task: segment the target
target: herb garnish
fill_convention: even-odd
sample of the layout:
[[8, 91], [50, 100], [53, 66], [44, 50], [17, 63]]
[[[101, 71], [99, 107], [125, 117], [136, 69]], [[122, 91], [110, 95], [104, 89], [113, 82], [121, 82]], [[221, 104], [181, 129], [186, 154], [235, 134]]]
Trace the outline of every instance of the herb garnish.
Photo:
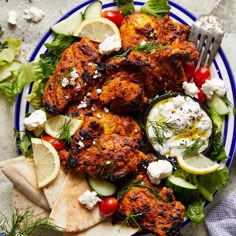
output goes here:
[[113, 58], [123, 58], [129, 55], [129, 53], [133, 51], [138, 52], [142, 54], [154, 53], [157, 49], [162, 48], [165, 46], [163, 45], [158, 43], [154, 40], [153, 40], [149, 42], [143, 41], [138, 44], [138, 45], [131, 48], [118, 55], [113, 56]]
[[185, 149], [183, 153], [185, 157], [186, 156], [193, 156], [197, 155], [201, 147], [205, 145], [205, 142], [203, 142], [199, 139], [201, 138], [197, 138], [190, 146], [184, 146]]
[[131, 180], [133, 181], [128, 182], [128, 184], [127, 184], [119, 191], [117, 195], [117, 199], [118, 201], [128, 192], [133, 188], [131, 187], [143, 187], [147, 189], [155, 198], [159, 198], [165, 201], [166, 201], [162, 196], [158, 195], [158, 193], [149, 186], [140, 181], [136, 180]]
[[163, 144], [166, 139], [166, 133], [175, 130], [171, 125], [172, 122], [162, 122], [152, 121], [148, 120], [149, 123], [153, 130], [155, 137], [152, 138], [152, 142], [155, 143], [159, 143], [160, 145], [164, 145]]
[[60, 127], [60, 131], [59, 135], [57, 139], [60, 140], [65, 140], [66, 143], [70, 144], [72, 140], [71, 133], [70, 135], [70, 130], [72, 119], [69, 119], [65, 120], [64, 124]]
[[141, 214], [143, 213], [137, 213], [135, 214], [131, 212], [129, 215], [129, 216], [126, 217], [121, 224], [122, 226], [124, 225], [128, 226], [126, 225], [130, 226], [131, 225], [129, 224], [134, 225], [138, 228], [140, 229], [138, 230], [142, 230], [141, 226], [139, 225], [136, 219], [137, 218], [143, 215]]
[[32, 221], [33, 216], [32, 215], [32, 210], [28, 207], [24, 213], [19, 213], [17, 212], [13, 214], [11, 224], [9, 223], [7, 218], [2, 213], [0, 216], [0, 232], [5, 234], [8, 236], [32, 236], [36, 229], [48, 229], [57, 230], [58, 228], [50, 222], [48, 217], [43, 218]]

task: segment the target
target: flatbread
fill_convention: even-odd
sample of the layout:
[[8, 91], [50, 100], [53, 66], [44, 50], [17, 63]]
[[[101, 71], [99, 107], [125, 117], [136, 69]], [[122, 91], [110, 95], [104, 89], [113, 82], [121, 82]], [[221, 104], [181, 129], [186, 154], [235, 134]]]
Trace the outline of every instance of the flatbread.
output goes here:
[[66, 180], [66, 176], [67, 174], [61, 168], [55, 180], [49, 184], [47, 186], [43, 187], [43, 191], [49, 205], [50, 209], [53, 209], [54, 205], [55, 206], [58, 196], [59, 196], [64, 184], [65, 180]]
[[32, 161], [22, 156], [0, 162], [0, 167], [5, 176], [9, 179], [18, 190], [34, 203], [39, 206], [45, 209], [45, 210], [49, 210], [50, 209], [48, 203], [44, 194], [42, 190], [38, 188], [36, 175], [33, 160]]
[[63, 236], [129, 236], [135, 234], [139, 229], [126, 226], [116, 225], [114, 225], [110, 222], [102, 222], [93, 227], [88, 229], [88, 230], [78, 233], [64, 233]]
[[27, 198], [14, 186], [13, 185], [12, 198], [12, 199], [14, 207], [18, 213], [23, 214], [26, 210], [29, 207], [32, 212], [32, 219], [43, 218], [48, 217], [50, 212], [41, 207], [37, 205], [31, 201]]
[[64, 232], [77, 232], [88, 229], [88, 228], [93, 226], [100, 222], [104, 218], [100, 214], [97, 206], [90, 210], [86, 209], [85, 206], [81, 205], [78, 200], [78, 197], [82, 195], [86, 190], [90, 190], [89, 186], [84, 176], [80, 175], [75, 175], [69, 172], [66, 178], [63, 188], [54, 208], [53, 208], [49, 217], [51, 218], [54, 224], [63, 229]]

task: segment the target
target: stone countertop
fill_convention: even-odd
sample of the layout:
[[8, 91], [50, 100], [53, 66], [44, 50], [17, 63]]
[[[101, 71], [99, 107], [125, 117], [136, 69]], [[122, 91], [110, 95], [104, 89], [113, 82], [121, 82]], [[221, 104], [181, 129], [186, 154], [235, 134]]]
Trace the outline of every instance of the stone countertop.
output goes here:
[[[1, 15], [0, 20], [0, 24], [3, 28], [6, 36], [10, 36], [18, 38], [23, 41], [21, 57], [23, 61], [26, 61], [35, 45], [52, 24], [58, 19], [72, 8], [79, 4], [80, 1], [70, 0], [0, 0], [0, 9]], [[230, 63], [232, 71], [236, 71], [236, 59], [235, 61], [236, 49], [235, 45], [236, 39], [236, 0], [222, 0], [221, 4], [218, 10], [218, 16], [224, 19], [226, 32], [222, 43], [222, 47]], [[11, 158], [15, 155], [14, 148], [13, 130], [14, 114], [14, 105], [11, 105], [0, 95], [0, 109], [1, 113], [0, 118], [1, 129], [0, 136], [0, 160], [3, 160]], [[206, 13], [209, 13], [214, 5], [215, 0], [200, 0], [196, 1], [184, 0], [172, 0], [175, 2], [186, 8], [196, 16]], [[11, 200], [11, 185], [0, 172], [0, 202], [1, 200], [0, 210], [3, 214], [10, 215], [9, 209], [12, 209]], [[210, 203], [206, 209], [206, 213], [213, 208], [216, 204], [220, 202], [222, 198], [236, 188], [236, 161], [234, 161], [231, 169], [230, 170], [230, 180], [228, 186], [222, 191], [218, 191], [212, 203]], [[37, 23], [31, 23], [26, 21], [23, 17], [24, 10], [32, 6], [42, 9], [45, 14], [43, 20]], [[182, 231], [182, 235], [187, 236], [203, 236], [208, 235], [206, 228], [204, 224], [196, 226], [189, 224]], [[10, 27], [7, 23], [8, 13], [11, 9], [17, 11], [17, 25], [14, 27]]]

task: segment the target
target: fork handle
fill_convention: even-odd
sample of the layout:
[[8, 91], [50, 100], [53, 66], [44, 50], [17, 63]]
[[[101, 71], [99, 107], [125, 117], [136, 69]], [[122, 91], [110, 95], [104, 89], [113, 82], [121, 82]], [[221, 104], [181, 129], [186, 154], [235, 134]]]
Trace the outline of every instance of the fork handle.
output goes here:
[[218, 7], [219, 8], [221, 1], [222, 0], [217, 0], [214, 6], [214, 7], [210, 13], [210, 15], [216, 15], [217, 11]]

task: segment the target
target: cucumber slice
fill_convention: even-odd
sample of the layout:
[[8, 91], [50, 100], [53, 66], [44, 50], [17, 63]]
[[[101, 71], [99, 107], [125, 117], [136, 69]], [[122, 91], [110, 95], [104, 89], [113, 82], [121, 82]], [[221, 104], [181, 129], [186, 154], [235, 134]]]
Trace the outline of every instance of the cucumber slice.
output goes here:
[[174, 192], [182, 193], [186, 193], [191, 192], [195, 190], [197, 190], [197, 186], [194, 185], [188, 182], [182, 178], [174, 176], [175, 175], [171, 175], [167, 178], [166, 182], [166, 186], [172, 188]]
[[21, 65], [21, 63], [17, 61], [13, 61], [13, 62], [5, 64], [5, 65], [0, 66], [0, 81], [2, 81], [10, 77], [11, 76], [11, 72], [17, 70]]
[[211, 99], [207, 101], [208, 106], [212, 108], [220, 115], [225, 115], [229, 114], [230, 111], [228, 107], [223, 100], [223, 99], [216, 95], [213, 95]]
[[100, 196], [106, 197], [115, 194], [117, 187], [113, 184], [105, 180], [99, 179], [89, 176], [88, 177], [88, 182], [91, 188]]
[[97, 17], [101, 17], [102, 15], [102, 2], [100, 1], [96, 1], [94, 2], [87, 6], [87, 7], [84, 12], [84, 19], [87, 19]]
[[82, 21], [83, 19], [82, 13], [80, 12], [75, 12], [74, 14], [62, 21], [52, 26], [51, 25], [51, 29], [54, 33], [58, 34], [67, 35], [72, 35], [74, 32], [78, 27]]

